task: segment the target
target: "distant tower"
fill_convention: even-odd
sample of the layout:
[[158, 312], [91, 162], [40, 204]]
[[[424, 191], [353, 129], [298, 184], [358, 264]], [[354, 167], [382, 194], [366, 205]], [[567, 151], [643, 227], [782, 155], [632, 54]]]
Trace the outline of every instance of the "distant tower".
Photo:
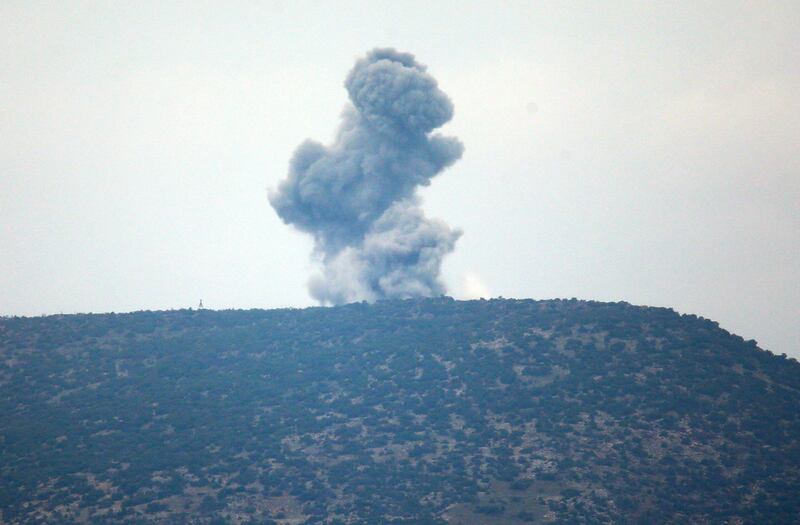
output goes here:
[[203, 309], [204, 308], [202, 299], [200, 299], [198, 308], [201, 309]]

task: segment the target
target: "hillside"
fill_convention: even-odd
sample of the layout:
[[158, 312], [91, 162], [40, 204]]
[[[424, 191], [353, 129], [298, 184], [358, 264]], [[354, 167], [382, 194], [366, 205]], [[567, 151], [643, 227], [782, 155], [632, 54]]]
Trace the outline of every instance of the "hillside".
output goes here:
[[0, 523], [431, 523], [472, 524], [571, 523], [800, 523], [800, 366], [796, 361], [776, 356], [702, 318], [665, 309], [571, 300], [501, 300], [461, 302], [443, 298], [290, 310], [136, 312], [129, 314], [73, 315], [0, 319]]

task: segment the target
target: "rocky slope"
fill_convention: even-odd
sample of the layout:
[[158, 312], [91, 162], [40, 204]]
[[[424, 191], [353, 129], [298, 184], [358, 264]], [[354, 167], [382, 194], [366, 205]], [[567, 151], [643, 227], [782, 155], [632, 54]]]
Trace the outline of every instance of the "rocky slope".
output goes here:
[[0, 319], [0, 506], [3, 523], [453, 523], [800, 523], [800, 366], [796, 361], [776, 356], [702, 318], [620, 303], [514, 300], [460, 302], [445, 298], [297, 310], [179, 311]]

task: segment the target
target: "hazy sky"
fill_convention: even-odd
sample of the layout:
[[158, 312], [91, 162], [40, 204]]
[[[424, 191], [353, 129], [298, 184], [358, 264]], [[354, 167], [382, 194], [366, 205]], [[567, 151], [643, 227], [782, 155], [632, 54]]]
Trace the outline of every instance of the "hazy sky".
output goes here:
[[452, 296], [575, 297], [671, 307], [717, 320], [722, 326], [773, 351], [800, 356], [800, 2], [427, 2], [37, 2], [4, 0], [0, 12], [0, 314], [122, 311], [196, 306], [201, 297], [211, 309], [313, 305], [305, 286], [315, 267], [310, 261], [311, 239], [283, 225], [267, 201], [267, 190], [285, 177], [291, 152], [307, 137], [330, 143], [347, 96], [342, 82], [355, 60], [378, 45], [415, 53], [455, 103], [455, 118], [441, 130], [464, 141], [465, 156], [422, 192], [425, 212], [465, 231], [443, 268]]

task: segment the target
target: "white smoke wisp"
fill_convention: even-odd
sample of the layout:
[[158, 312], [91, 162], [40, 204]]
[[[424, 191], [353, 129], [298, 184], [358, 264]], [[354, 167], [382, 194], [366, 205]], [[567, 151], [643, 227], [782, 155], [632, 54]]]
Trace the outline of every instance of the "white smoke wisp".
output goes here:
[[288, 176], [269, 196], [270, 203], [284, 222], [312, 235], [315, 241], [315, 251], [323, 265], [322, 274], [313, 278], [308, 285], [311, 295], [324, 304], [341, 304], [353, 301], [436, 296], [446, 292], [439, 278], [442, 258], [452, 251], [461, 232], [424, 216], [415, 193], [417, 187], [428, 185], [433, 177], [460, 158], [464, 148], [457, 139], [430, 133], [452, 118], [453, 104], [413, 55], [389, 49], [376, 49], [356, 62], [345, 83], [351, 102], [345, 109], [334, 143], [328, 147], [309, 139], [299, 146], [292, 157]]
[[461, 292], [465, 299], [474, 299], [489, 298], [492, 296], [490, 290], [478, 275], [473, 272], [468, 272], [463, 275], [462, 288]]

